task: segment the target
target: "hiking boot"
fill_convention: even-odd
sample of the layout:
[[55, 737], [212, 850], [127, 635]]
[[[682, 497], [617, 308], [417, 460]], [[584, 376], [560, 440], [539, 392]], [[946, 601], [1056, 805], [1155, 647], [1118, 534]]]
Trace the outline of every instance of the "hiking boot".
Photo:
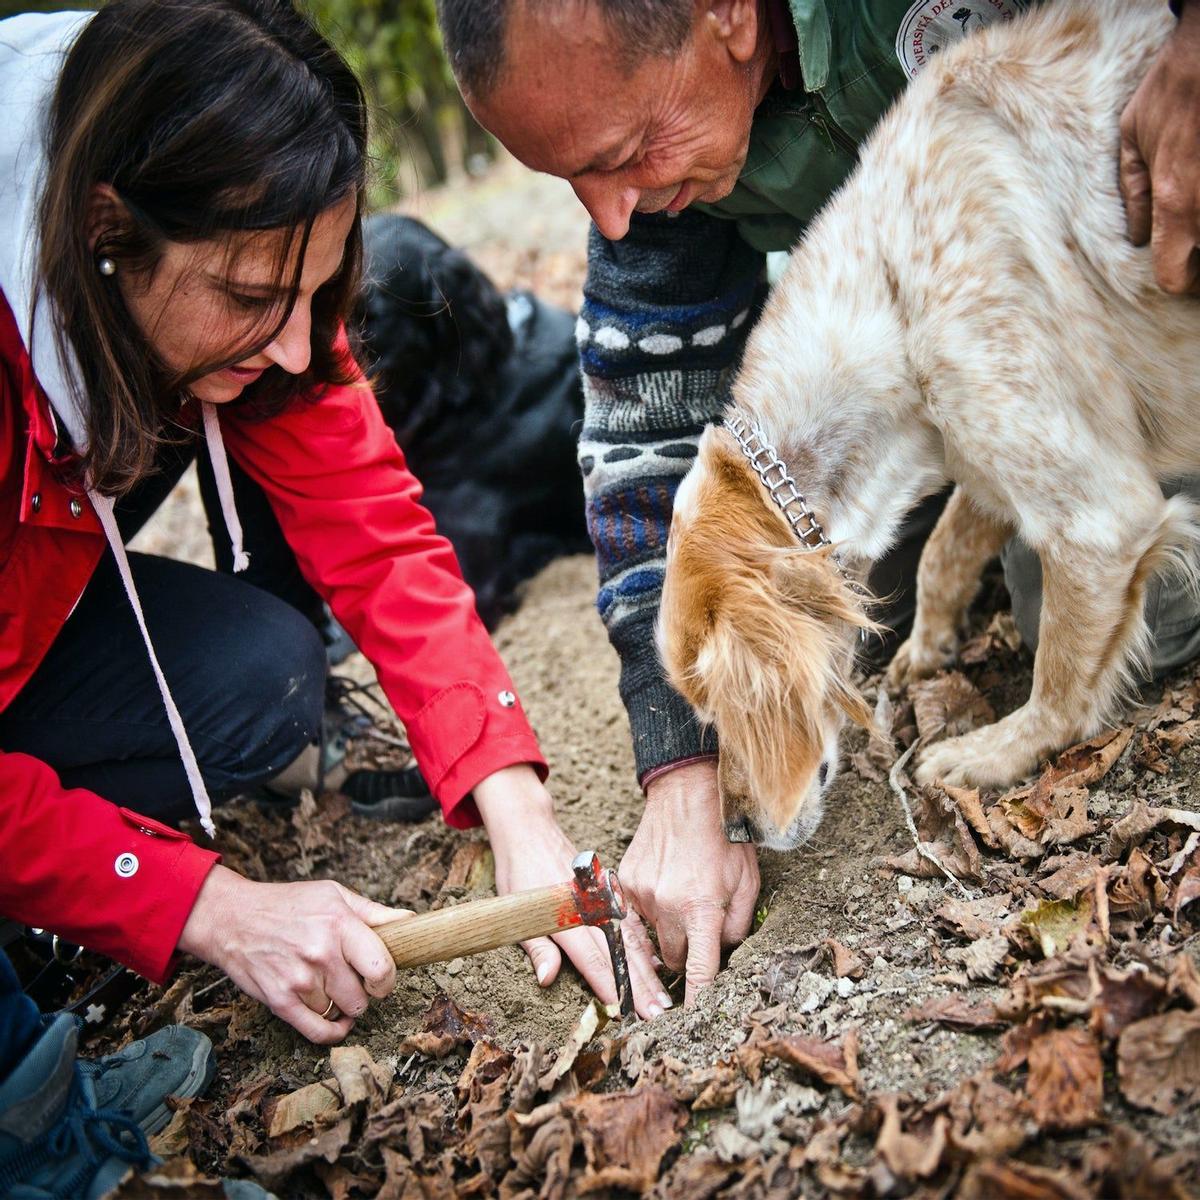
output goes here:
[[351, 809], [356, 815], [382, 821], [409, 823], [424, 819], [439, 807], [432, 795], [424, 778], [416, 765], [401, 769], [358, 770], [350, 773], [338, 789], [351, 800]]
[[407, 743], [386, 728], [389, 712], [375, 685], [361, 684], [344, 676], [332, 675], [327, 679], [325, 708], [320, 741], [308, 747], [290, 766], [263, 786], [267, 804], [284, 797], [292, 804], [304, 788], [316, 793], [331, 789], [349, 797], [355, 815], [383, 821], [408, 823], [422, 820], [438, 808], [419, 769], [414, 764], [402, 767], [375, 767], [348, 771], [345, 762], [348, 743], [357, 739], [373, 740], [411, 754]]
[[38, 1041], [0, 1086], [0, 1195], [13, 1200], [44, 1200], [53, 1196], [93, 1200], [111, 1190], [133, 1169], [144, 1170], [155, 1162], [145, 1139], [170, 1119], [164, 1097], [174, 1094], [184, 1098], [201, 1093], [213, 1074], [211, 1044], [202, 1033], [173, 1026], [95, 1063], [77, 1061], [78, 1020], [66, 1013], [51, 1018]]

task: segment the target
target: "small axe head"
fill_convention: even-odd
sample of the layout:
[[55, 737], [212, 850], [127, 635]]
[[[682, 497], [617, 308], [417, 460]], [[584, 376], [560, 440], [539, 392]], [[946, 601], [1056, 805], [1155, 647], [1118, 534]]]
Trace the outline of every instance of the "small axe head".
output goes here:
[[583, 924], [596, 926], [603, 932], [608, 945], [622, 1016], [629, 1016], [633, 1011], [632, 993], [620, 924], [627, 911], [621, 886], [615, 872], [601, 867], [598, 855], [591, 850], [578, 853], [573, 862], [575, 902]]

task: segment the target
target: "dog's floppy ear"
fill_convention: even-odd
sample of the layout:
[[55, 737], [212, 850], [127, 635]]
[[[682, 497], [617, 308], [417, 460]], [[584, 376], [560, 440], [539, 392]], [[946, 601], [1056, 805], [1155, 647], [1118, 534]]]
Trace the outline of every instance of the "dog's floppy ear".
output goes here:
[[[863, 595], [855, 593], [832, 559], [832, 548], [809, 551], [791, 549], [776, 553], [772, 570], [773, 583], [782, 602], [816, 621], [823, 629], [831, 632], [841, 627], [869, 633], [879, 632], [880, 628], [865, 609]], [[828, 694], [851, 721], [866, 729], [872, 722], [871, 710], [849, 677], [850, 664], [833, 653], [830, 674], [827, 680]]]

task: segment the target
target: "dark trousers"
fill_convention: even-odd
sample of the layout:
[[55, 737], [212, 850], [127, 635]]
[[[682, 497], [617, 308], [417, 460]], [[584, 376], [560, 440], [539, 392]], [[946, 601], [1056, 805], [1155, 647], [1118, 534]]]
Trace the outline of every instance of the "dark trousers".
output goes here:
[[[205, 454], [200, 454], [200, 473], [219, 570], [211, 571], [157, 556], [130, 554], [130, 564], [152, 640], [213, 800], [225, 799], [279, 772], [319, 734], [326, 665], [323, 643], [313, 623], [320, 616], [320, 600], [303, 579], [262, 491], [233, 465], [235, 493], [252, 567], [238, 576], [229, 575], [231, 555]], [[0, 716], [0, 750], [27, 753], [54, 767], [66, 787], [86, 787], [113, 801], [171, 823], [193, 811], [191, 795], [142, 639], [111, 554], [107, 552], [76, 608], [35, 674]], [[162, 458], [162, 470], [117, 505], [123, 537], [130, 538], [161, 503], [195, 452], [195, 445], [170, 449]]]

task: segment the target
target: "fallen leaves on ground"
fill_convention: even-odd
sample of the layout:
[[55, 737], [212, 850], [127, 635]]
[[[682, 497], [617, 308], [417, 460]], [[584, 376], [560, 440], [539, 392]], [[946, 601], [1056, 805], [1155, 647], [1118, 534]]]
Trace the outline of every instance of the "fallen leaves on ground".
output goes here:
[[419, 1053], [441, 1058], [457, 1047], [474, 1043], [480, 1039], [494, 1034], [494, 1022], [486, 1015], [463, 1010], [444, 993], [435, 998], [423, 1019], [423, 1030], [406, 1038], [400, 1045], [400, 1053]]
[[1123, 1030], [1118, 1041], [1117, 1059], [1121, 1090], [1129, 1103], [1167, 1115], [1200, 1103], [1200, 1012], [1172, 1010], [1134, 1023]]

